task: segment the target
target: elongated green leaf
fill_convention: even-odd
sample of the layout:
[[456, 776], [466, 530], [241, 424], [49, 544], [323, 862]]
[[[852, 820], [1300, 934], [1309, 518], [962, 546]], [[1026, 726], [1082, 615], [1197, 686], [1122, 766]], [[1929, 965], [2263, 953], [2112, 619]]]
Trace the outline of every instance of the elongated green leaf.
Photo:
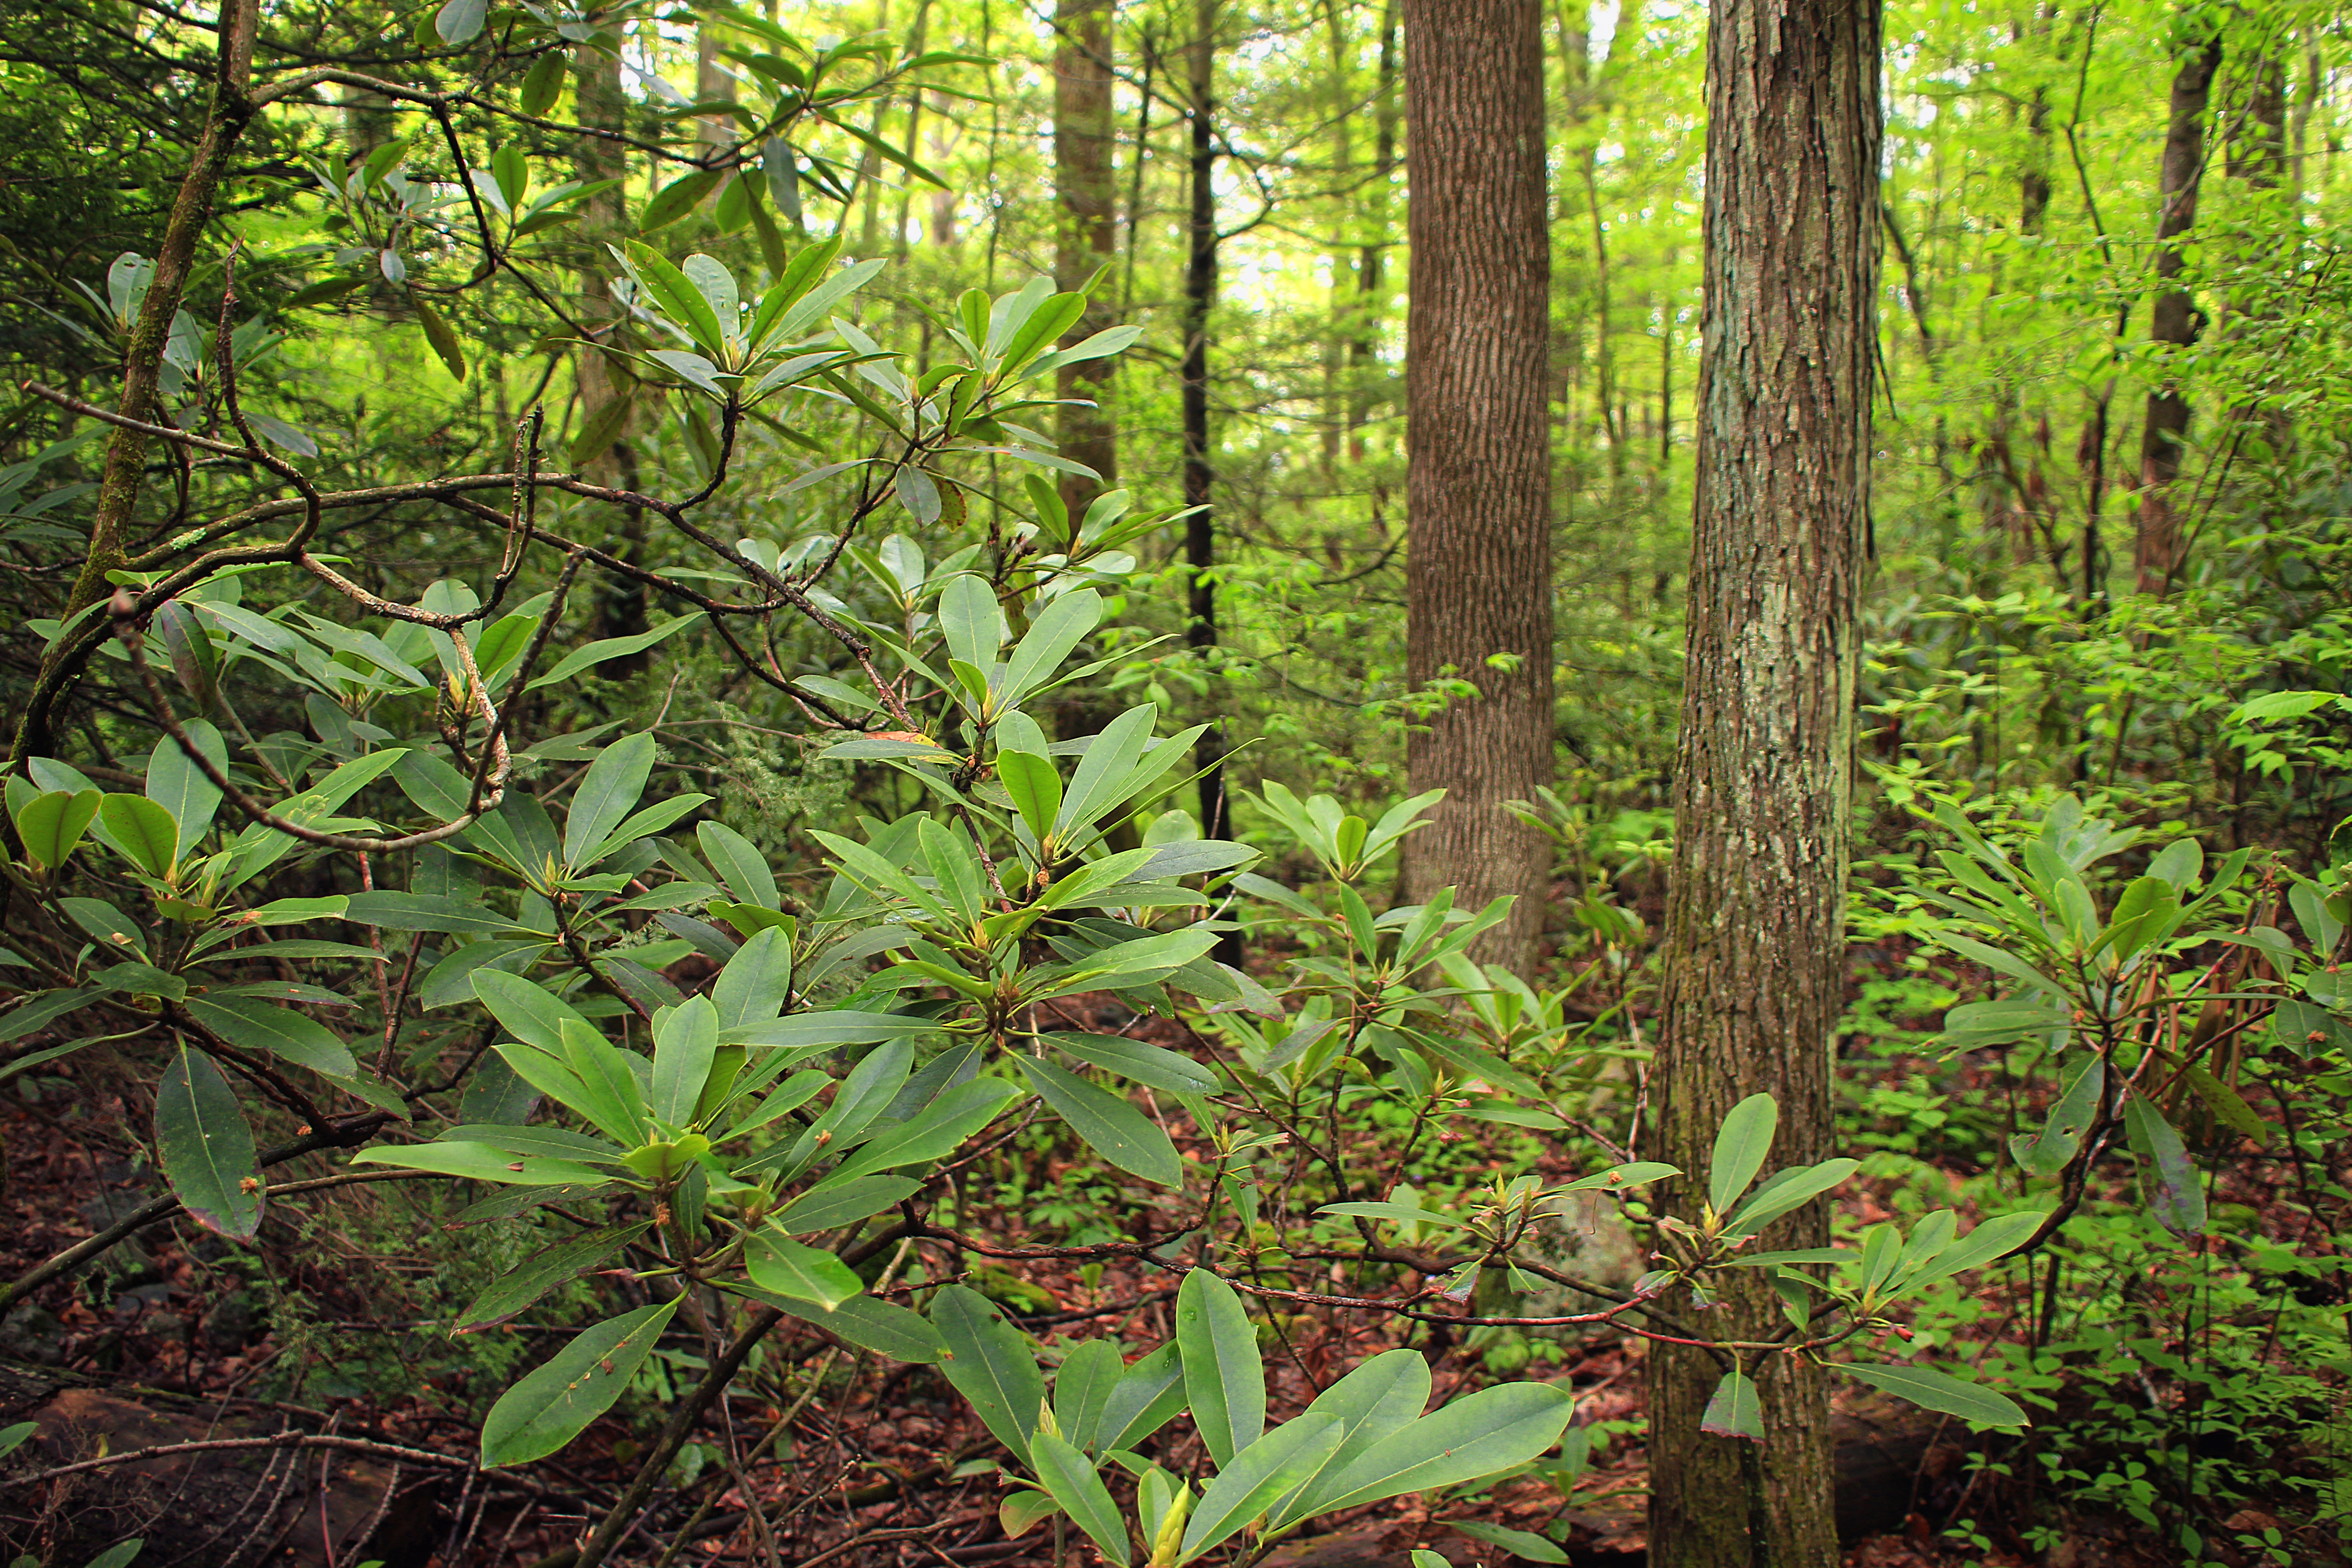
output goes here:
[[1501, 1547], [1525, 1562], [1549, 1564], [1565, 1564], [1570, 1562], [1569, 1555], [1559, 1545], [1543, 1536], [1480, 1521], [1447, 1520], [1438, 1522], [1464, 1536]]
[[1127, 1370], [1116, 1342], [1101, 1339], [1084, 1342], [1069, 1351], [1054, 1378], [1053, 1395], [1055, 1422], [1072, 1447], [1091, 1453], [1111, 1394]]
[[1107, 1398], [1097, 1431], [1094, 1449], [1098, 1452], [1129, 1449], [1150, 1436], [1186, 1407], [1186, 1393], [1179, 1348], [1172, 1341], [1146, 1354], [1127, 1367]]
[[205, 1227], [230, 1239], [248, 1240], [257, 1233], [265, 1201], [252, 1134], [237, 1106], [235, 1095], [209, 1055], [183, 1047], [157, 1088], [154, 1123], [158, 1158], [166, 1180], [190, 1216]]
[[1988, 1426], [2014, 1427], [2029, 1425], [2027, 1414], [2011, 1399], [1994, 1390], [1925, 1368], [1885, 1364], [1854, 1363], [1842, 1368], [1846, 1373], [1873, 1387], [1921, 1406]]
[[1000, 751], [994, 760], [998, 777], [1034, 837], [1042, 840], [1050, 833], [1061, 802], [1062, 791], [1058, 772], [1049, 759], [1025, 751]]
[[940, 1026], [934, 1019], [846, 1009], [799, 1013], [781, 1019], [722, 1028], [722, 1043], [791, 1048], [866, 1044], [899, 1039], [933, 1031]]
[[1055, 1047], [1089, 1064], [1150, 1087], [1181, 1093], [1212, 1094], [1221, 1086], [1215, 1070], [1190, 1057], [1166, 1047], [1115, 1036], [1057, 1033], [1045, 1037]]
[[[165, 735], [151, 752], [146, 779], [146, 796], [171, 815], [177, 827], [174, 860], [185, 856], [208, 829], [223, 795], [220, 790], [183, 749], [177, 740]], [[224, 773], [227, 766], [227, 750], [217, 730], [206, 721], [191, 719], [182, 728], [205, 759]]]
[[1069, 654], [1100, 622], [1104, 605], [1094, 589], [1081, 587], [1057, 597], [1034, 621], [1008, 660], [997, 699], [1001, 707], [1018, 707], [1030, 693], [1050, 679]]
[[178, 827], [165, 808], [146, 797], [126, 794], [110, 794], [101, 798], [99, 817], [110, 845], [149, 875], [160, 879], [169, 876], [177, 853]]
[[606, 661], [642, 652], [702, 621], [704, 613], [697, 611], [670, 621], [646, 633], [593, 642], [573, 651], [530, 682], [530, 689], [535, 690], [570, 679]]
[[16, 814], [15, 821], [27, 857], [44, 870], [62, 867], [79, 844], [100, 808], [102, 797], [96, 789], [78, 792], [52, 791], [41, 794]]
[[533, 932], [473, 900], [447, 896], [383, 891], [352, 894], [347, 900], [343, 917], [355, 923], [388, 930], [545, 939], [544, 933]]
[[1407, 1205], [1382, 1200], [1322, 1205], [1317, 1213], [1454, 1229], [1467, 1228], [1468, 1222], [1452, 1215]]
[[1430, 1396], [1432, 1382], [1427, 1362], [1418, 1352], [1399, 1348], [1370, 1358], [1318, 1395], [1304, 1415], [1331, 1416], [1342, 1425], [1339, 1441], [1313, 1473], [1272, 1510], [1272, 1522], [1277, 1528], [1293, 1521], [1322, 1476], [1339, 1474], [1378, 1442], [1406, 1427], [1422, 1415]]
[[907, 1177], [864, 1176], [843, 1182], [831, 1180], [818, 1184], [772, 1216], [770, 1224], [788, 1235], [804, 1235], [856, 1224], [893, 1207], [920, 1189], [921, 1182]]
[[1726, 1214], [1750, 1184], [1768, 1156], [1777, 1125], [1778, 1105], [1769, 1094], [1756, 1094], [1742, 1100], [1727, 1113], [1714, 1142], [1709, 1169], [1709, 1205], [1718, 1214]]
[[512, 1154], [573, 1161], [593, 1165], [618, 1165], [626, 1152], [606, 1140], [551, 1125], [463, 1124], [452, 1127], [438, 1135], [438, 1141], [451, 1142], [479, 1142]]
[[568, 1107], [626, 1147], [635, 1145], [645, 1137], [646, 1108], [643, 1097], [644, 1090], [630, 1054], [613, 1045], [590, 1026], [563, 1019], [559, 1029], [562, 1060], [581, 1085], [583, 1097]]
[[1734, 1239], [1752, 1235], [1843, 1182], [1860, 1168], [1860, 1161], [1845, 1158], [1829, 1161], [1811, 1167], [1794, 1167], [1777, 1173], [1740, 1204], [1726, 1224], [1724, 1235]]
[[452, 1337], [491, 1327], [514, 1318], [553, 1290], [602, 1266], [629, 1242], [650, 1227], [646, 1221], [604, 1226], [540, 1249], [481, 1292], [451, 1327]]
[[710, 993], [720, 1029], [773, 1022], [790, 997], [793, 971], [793, 944], [788, 931], [771, 926], [753, 933], [727, 962]]
[[1131, 1103], [1039, 1058], [1016, 1058], [1024, 1076], [1089, 1147], [1120, 1169], [1169, 1187], [1181, 1187], [1184, 1167], [1167, 1133]]
[[656, 742], [651, 732], [639, 731], [605, 749], [587, 769], [573, 796], [562, 844], [566, 867], [580, 867], [583, 853], [601, 842], [632, 811], [646, 787], [656, 757]]
[[1180, 1562], [1188, 1562], [1223, 1543], [1322, 1466], [1342, 1439], [1345, 1426], [1338, 1417], [1308, 1414], [1257, 1438], [1225, 1463], [1192, 1510], [1182, 1538]]
[[2178, 1132], [2145, 1097], [2135, 1093], [2124, 1105], [2124, 1118], [2127, 1140], [2142, 1162], [2143, 1186], [2151, 1216], [2179, 1236], [2203, 1234], [2207, 1224], [2207, 1205], [2202, 1184]]
[[1131, 1560], [1126, 1527], [1111, 1497], [1094, 1468], [1075, 1447], [1052, 1434], [1040, 1432], [1032, 1436], [1030, 1454], [1031, 1464], [1046, 1490], [1111, 1562], [1127, 1568]]
[[2048, 1216], [2043, 1212], [2024, 1212], [2003, 1215], [1980, 1223], [1969, 1234], [1937, 1252], [1909, 1284], [1914, 1288], [1996, 1262], [2008, 1256], [2038, 1230]]
[[1702, 1415], [1702, 1432], [1760, 1443], [1765, 1439], [1759, 1390], [1751, 1378], [1737, 1371], [1724, 1374]]
[[485, 1421], [481, 1439], [481, 1462], [486, 1468], [528, 1464], [560, 1451], [614, 1403], [656, 1345], [682, 1297], [598, 1324], [576, 1336], [551, 1359], [514, 1385], [494, 1405]]
[[1567, 1184], [1566, 1191], [1614, 1190], [1647, 1184], [1682, 1173], [1678, 1167], [1657, 1162], [1636, 1162], [1607, 1169]]
[[676, 1129], [690, 1125], [719, 1049], [719, 1016], [710, 998], [697, 995], [667, 1015], [656, 1030], [648, 1110], [654, 1117]]
[[1514, 1383], [1490, 1387], [1456, 1401], [1379, 1440], [1344, 1469], [1318, 1480], [1297, 1516], [1309, 1517], [1412, 1491], [1433, 1489], [1488, 1476], [1536, 1458], [1558, 1443], [1573, 1410], [1573, 1398], [1562, 1388], [1538, 1383]]
[[562, 1026], [566, 1020], [583, 1028], [592, 1027], [587, 1019], [543, 987], [520, 976], [495, 970], [478, 970], [472, 978], [472, 990], [494, 1017], [517, 1039], [545, 1051], [555, 1052], [562, 1050]]
[[2083, 1138], [2097, 1116], [2105, 1087], [2104, 1059], [2094, 1057], [2078, 1071], [2051, 1111], [2042, 1132], [2014, 1135], [2008, 1143], [2012, 1157], [2028, 1174], [2042, 1177], [2053, 1176], [2066, 1169], [2079, 1151]]
[[773, 1235], [760, 1233], [750, 1237], [745, 1246], [745, 1263], [751, 1280], [765, 1290], [829, 1310], [863, 1292], [863, 1281], [834, 1254]]
[[697, 827], [697, 838], [712, 866], [740, 900], [772, 910], [780, 900], [772, 872], [753, 844], [741, 834], [721, 824], [707, 821]]
[[472, 1180], [518, 1186], [601, 1185], [613, 1181], [616, 1172], [567, 1160], [517, 1153], [487, 1142], [437, 1141], [425, 1143], [375, 1146], [352, 1156], [353, 1164], [378, 1164], [426, 1171]]
[[982, 1079], [947, 1091], [911, 1121], [881, 1133], [850, 1156], [834, 1172], [835, 1179], [843, 1179], [943, 1158], [999, 1115], [1008, 1100], [1019, 1095], [1013, 1086], [1000, 1079]]
[[1195, 1268], [1186, 1273], [1178, 1298], [1175, 1340], [1181, 1357], [1187, 1400], [1204, 1445], [1221, 1468], [1257, 1439], [1265, 1429], [1265, 1400], [1264, 1373], [1255, 1335], [1237, 1292], [1209, 1270]]
[[940, 1290], [931, 1305], [930, 1321], [947, 1348], [942, 1368], [950, 1384], [965, 1397], [995, 1436], [1025, 1464], [1030, 1459], [1030, 1442], [1045, 1396], [1045, 1384], [1027, 1345], [992, 1301], [968, 1288], [951, 1285]]
[[844, 1342], [908, 1364], [930, 1364], [940, 1362], [948, 1353], [946, 1344], [929, 1322], [905, 1307], [865, 1294], [849, 1299], [826, 1310], [812, 1301], [776, 1295], [755, 1288], [730, 1283], [725, 1288], [814, 1324]]
[[331, 1077], [349, 1078], [356, 1075], [356, 1062], [345, 1043], [323, 1024], [292, 1009], [246, 997], [200, 996], [186, 999], [187, 1013], [226, 1041], [243, 1049], [264, 1051], [289, 1062]]

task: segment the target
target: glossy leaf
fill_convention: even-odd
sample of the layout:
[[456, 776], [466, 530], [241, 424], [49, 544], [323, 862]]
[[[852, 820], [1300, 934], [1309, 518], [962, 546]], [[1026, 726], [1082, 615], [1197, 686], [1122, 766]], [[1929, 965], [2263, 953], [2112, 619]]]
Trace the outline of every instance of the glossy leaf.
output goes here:
[[265, 1202], [252, 1134], [238, 1108], [236, 1096], [209, 1055], [183, 1047], [156, 1089], [154, 1125], [157, 1152], [165, 1179], [191, 1217], [205, 1228], [231, 1239], [247, 1240], [257, 1235]]
[[1752, 1379], [1739, 1372], [1725, 1373], [1702, 1414], [1701, 1430], [1707, 1434], [1762, 1443], [1766, 1437], [1758, 1388]]
[[604, 1226], [540, 1249], [483, 1290], [451, 1326], [452, 1336], [477, 1331], [507, 1321], [559, 1288], [604, 1265], [631, 1241], [649, 1228], [647, 1221]]
[[1183, 1535], [1179, 1561], [1187, 1563], [1223, 1543], [1320, 1468], [1342, 1439], [1344, 1426], [1337, 1417], [1308, 1414], [1260, 1436], [1224, 1462], [1192, 1510]]
[[864, 1292], [863, 1281], [834, 1254], [768, 1233], [751, 1235], [745, 1246], [745, 1267], [752, 1281], [765, 1290], [829, 1310]]
[[1161, 1185], [1176, 1188], [1182, 1185], [1183, 1165], [1166, 1132], [1130, 1102], [1038, 1058], [1019, 1057], [1015, 1061], [1033, 1087], [1087, 1144], [1113, 1165]]
[[1534, 1459], [1557, 1444], [1573, 1411], [1573, 1399], [1566, 1390], [1540, 1383], [1513, 1383], [1489, 1387], [1458, 1400], [1377, 1441], [1345, 1468], [1320, 1478], [1295, 1513], [1303, 1518], [1414, 1491], [1433, 1489], [1488, 1476]]
[[1094, 1468], [1074, 1446], [1050, 1433], [1038, 1432], [1031, 1439], [1030, 1457], [1032, 1467], [1054, 1500], [1111, 1562], [1126, 1568], [1131, 1558], [1125, 1524], [1110, 1495]]
[[1046, 1390], [1027, 1344], [992, 1301], [966, 1287], [950, 1286], [940, 1290], [930, 1309], [930, 1321], [947, 1348], [941, 1368], [950, 1384], [965, 1397], [998, 1440], [1026, 1464], [1030, 1456], [1030, 1441]]
[[42, 793], [16, 815], [15, 822], [27, 858], [45, 870], [61, 868], [78, 847], [100, 808], [102, 798], [99, 791], [86, 790], [78, 792], [52, 791]]
[[1207, 1269], [1194, 1268], [1185, 1275], [1178, 1295], [1175, 1339], [1181, 1359], [1187, 1401], [1204, 1446], [1221, 1467], [1258, 1438], [1264, 1429], [1266, 1404], [1264, 1373], [1255, 1334], [1237, 1292]]
[[485, 1420], [481, 1436], [481, 1461], [486, 1469], [530, 1463], [559, 1452], [616, 1401], [655, 1346], [683, 1297], [600, 1323], [572, 1338], [553, 1357], [513, 1385], [495, 1403]]
[[1756, 1094], [1742, 1100], [1727, 1114], [1715, 1140], [1709, 1165], [1708, 1205], [1718, 1214], [1727, 1214], [1762, 1168], [1776, 1133], [1778, 1107], [1769, 1094]]
[[1885, 1364], [1854, 1363], [1843, 1368], [1847, 1374], [1879, 1390], [1930, 1410], [1994, 1427], [2017, 1427], [2030, 1424], [2026, 1412], [2008, 1397], [1981, 1384], [1966, 1382], [1927, 1368]]
[[817, 1185], [771, 1216], [770, 1224], [788, 1235], [803, 1235], [855, 1225], [893, 1207], [920, 1190], [921, 1182], [907, 1177], [863, 1176], [844, 1182], [829, 1180]]

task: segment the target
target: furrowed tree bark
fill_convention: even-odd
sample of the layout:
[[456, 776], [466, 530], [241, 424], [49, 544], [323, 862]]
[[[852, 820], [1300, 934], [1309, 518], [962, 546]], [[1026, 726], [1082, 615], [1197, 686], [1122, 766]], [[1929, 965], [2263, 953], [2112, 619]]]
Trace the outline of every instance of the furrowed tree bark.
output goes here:
[[[1668, 1212], [1693, 1212], [1717, 1130], [1734, 1103], [1762, 1090], [1779, 1100], [1780, 1132], [1767, 1170], [1828, 1158], [1835, 1139], [1828, 1083], [1832, 1034], [1842, 1005], [1858, 603], [1865, 552], [1878, 260], [1881, 14], [1875, 0], [1721, 0], [1709, 11], [1704, 309], [1685, 680], [1674, 793], [1677, 840], [1667, 905], [1660, 1056], [1653, 1075], [1661, 1158], [1691, 1173], [1662, 1194]], [[1828, 1401], [1822, 1372], [1785, 1356], [1768, 1357], [1759, 1374], [1767, 1440], [1759, 1452], [1699, 1428], [1723, 1368], [1706, 1352], [1653, 1344], [1650, 1358], [1650, 1561], [1659, 1568], [1826, 1568], [1836, 1562]], [[1703, 1321], [1717, 1340], [1768, 1340], [1786, 1323], [1763, 1280], [1739, 1278]], [[1768, 1234], [1767, 1246], [1801, 1247], [1827, 1242], [1826, 1213], [1818, 1202]]]
[[[250, 89], [258, 16], [258, 0], [221, 0], [213, 94], [206, 121], [165, 225], [152, 274], [126, 351], [118, 411], [127, 419], [159, 425], [161, 371], [173, 321], [182, 305], [198, 244], [213, 213], [220, 182], [239, 140], [258, 111]], [[108, 574], [124, 564], [125, 542], [141, 496], [151, 438], [145, 431], [118, 425], [113, 428], [102, 466], [89, 547], [58, 619], [68, 621], [111, 593]], [[29, 699], [22, 704], [9, 759], [10, 770], [52, 750], [50, 713], [58, 696], [89, 655], [69, 653], [69, 639], [60, 636], [45, 657]]]
[[[605, 438], [573, 455], [590, 479], [634, 492], [638, 488], [637, 459], [630, 437], [635, 384], [616, 360], [584, 347], [575, 357], [579, 433], [604, 432]], [[609, 289], [612, 263], [604, 247], [626, 237], [625, 184], [599, 194], [584, 205], [581, 234], [585, 254], [579, 279], [583, 320], [593, 325], [610, 322], [616, 332], [625, 312]], [[618, 37], [610, 54], [593, 45], [576, 50], [573, 83], [579, 123], [616, 132], [626, 129], [628, 102], [623, 85]], [[635, 636], [647, 629], [649, 602], [643, 584], [609, 573], [599, 581], [594, 605], [598, 638]], [[586, 183], [626, 178], [626, 153], [618, 142], [584, 136], [573, 144], [573, 177]], [[642, 559], [646, 526], [642, 509], [630, 507], [607, 547], [618, 558], [635, 563]], [[647, 667], [647, 655], [641, 653], [604, 660], [596, 668], [599, 674], [616, 679], [639, 673]]]
[[[1183, 443], [1183, 494], [1186, 506], [1196, 508], [1185, 523], [1189, 577], [1187, 646], [1204, 660], [1217, 642], [1214, 520], [1211, 507], [1214, 473], [1210, 456], [1208, 347], [1211, 312], [1216, 296], [1220, 241], [1213, 180], [1216, 153], [1213, 119], [1216, 0], [1197, 0], [1194, 14], [1195, 38], [1188, 49], [1190, 155], [1190, 244], [1185, 289], [1185, 339], [1180, 372]], [[1221, 727], [1212, 724], [1196, 743], [1199, 815], [1204, 834], [1213, 838], [1228, 836], [1231, 817], [1223, 769], [1224, 745]], [[1238, 938], [1222, 939], [1218, 956], [1225, 963], [1239, 963]]]
[[[1055, 285], [1061, 291], [1076, 291], [1116, 260], [1117, 249], [1111, 38], [1112, 0], [1060, 0], [1055, 11], [1055, 163], [1058, 205]], [[1117, 431], [1108, 403], [1114, 360], [1099, 359], [1063, 367], [1057, 374], [1057, 396], [1091, 402], [1092, 407], [1065, 406], [1061, 418], [1061, 454], [1095, 469], [1100, 480], [1065, 473], [1058, 485], [1075, 524], [1100, 492], [1117, 484]], [[1090, 297], [1087, 310], [1062, 342], [1066, 348], [1117, 323], [1107, 290]]]
[[[2178, 282], [2186, 264], [2182, 238], [2195, 225], [2205, 151], [2205, 121], [2223, 48], [2218, 33], [2186, 44], [2171, 87], [2168, 131], [2161, 164], [2161, 191], [2151, 342], [2179, 349], [2194, 343], [2201, 324], [2190, 291]], [[2147, 395], [2135, 539], [2136, 584], [2142, 593], [2160, 595], [2168, 590], [2184, 564], [2180, 520], [2171, 489], [2179, 476], [2190, 409], [2178, 379], [2168, 370], [2162, 382]]]
[[1540, 0], [1403, 0], [1408, 145], [1410, 273], [1406, 385], [1409, 524], [1407, 672], [1417, 690], [1449, 676], [1471, 682], [1477, 697], [1450, 702], [1409, 738], [1411, 788], [1447, 791], [1426, 828], [1407, 840], [1405, 888], [1416, 901], [1454, 885], [1458, 906], [1475, 910], [1500, 895], [1517, 899], [1508, 920], [1482, 937], [1475, 956], [1527, 973], [1534, 963], [1546, 906], [1550, 858], [1547, 840], [1504, 808], [1549, 780], [1553, 745], [1546, 145]]

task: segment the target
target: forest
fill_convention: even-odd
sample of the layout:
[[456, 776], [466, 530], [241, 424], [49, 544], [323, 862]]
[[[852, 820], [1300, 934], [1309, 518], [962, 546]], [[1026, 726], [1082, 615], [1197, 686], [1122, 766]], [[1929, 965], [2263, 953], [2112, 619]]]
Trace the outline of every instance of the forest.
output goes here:
[[0, 1560], [14, 1568], [2296, 1568], [2352, 1553], [2352, 28], [2315, 0], [23, 0], [0, 20]]

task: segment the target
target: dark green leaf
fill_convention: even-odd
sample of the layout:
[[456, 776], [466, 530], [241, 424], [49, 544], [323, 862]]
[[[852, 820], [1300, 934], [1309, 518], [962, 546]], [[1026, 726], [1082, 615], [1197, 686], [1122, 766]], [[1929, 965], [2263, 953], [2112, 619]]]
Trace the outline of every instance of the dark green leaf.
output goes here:
[[453, 1336], [476, 1331], [510, 1320], [556, 1289], [600, 1267], [649, 1226], [646, 1221], [605, 1226], [540, 1249], [483, 1291], [456, 1321], [451, 1331]]
[[252, 1134], [237, 1107], [236, 1096], [209, 1056], [183, 1047], [156, 1089], [154, 1129], [158, 1156], [166, 1180], [192, 1218], [206, 1228], [231, 1239], [248, 1240], [257, 1233], [265, 1201]]
[[1030, 1458], [1030, 1442], [1045, 1396], [1045, 1385], [1026, 1342], [1005, 1321], [1000, 1309], [976, 1291], [960, 1285], [940, 1289], [931, 1306], [931, 1322], [947, 1348], [941, 1370], [1000, 1441], [1025, 1464]]
[[1019, 1057], [1018, 1065], [1034, 1088], [1056, 1110], [1086, 1143], [1115, 1166], [1160, 1184], [1181, 1188], [1184, 1166], [1167, 1134], [1131, 1103], [1041, 1058]]
[[1179, 1291], [1175, 1339], [1181, 1359], [1187, 1401], [1204, 1445], [1221, 1467], [1258, 1439], [1265, 1428], [1265, 1397], [1264, 1373], [1255, 1332], [1237, 1293], [1224, 1281], [1204, 1268], [1187, 1271]]
[[572, 1339], [558, 1353], [507, 1391], [488, 1414], [481, 1435], [481, 1458], [485, 1468], [527, 1464], [557, 1453], [615, 1402], [655, 1346], [683, 1296], [596, 1325]]

